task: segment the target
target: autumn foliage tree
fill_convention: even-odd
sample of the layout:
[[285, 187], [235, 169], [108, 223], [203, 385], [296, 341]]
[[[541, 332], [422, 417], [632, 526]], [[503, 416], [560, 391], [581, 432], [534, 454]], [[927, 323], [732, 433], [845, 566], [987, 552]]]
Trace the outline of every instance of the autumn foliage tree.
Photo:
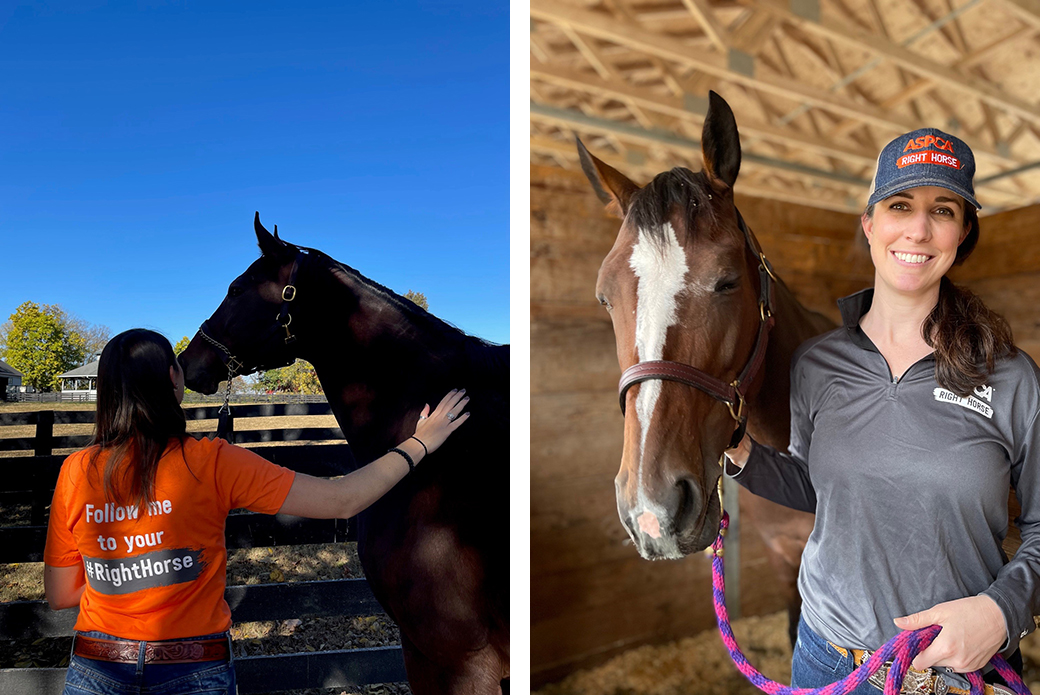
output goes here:
[[403, 296], [422, 308], [427, 311], [429, 311], [428, 301], [424, 293], [408, 290]]
[[60, 386], [59, 375], [81, 365], [86, 354], [86, 339], [68, 324], [66, 312], [56, 305], [39, 305], [28, 300], [18, 307], [5, 326], [6, 330], [0, 354], [3, 360], [22, 373], [24, 383], [40, 391], [49, 391]]
[[269, 370], [258, 375], [254, 389], [262, 393], [322, 394], [323, 391], [313, 366], [307, 361], [298, 359], [291, 365], [277, 369]]

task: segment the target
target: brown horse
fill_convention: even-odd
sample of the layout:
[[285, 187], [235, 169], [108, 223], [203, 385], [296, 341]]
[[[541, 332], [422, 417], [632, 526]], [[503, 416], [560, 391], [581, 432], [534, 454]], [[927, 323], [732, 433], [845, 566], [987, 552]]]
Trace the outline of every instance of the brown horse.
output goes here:
[[436, 404], [449, 389], [463, 386], [471, 397], [471, 421], [425, 462], [358, 518], [358, 551], [366, 577], [379, 603], [399, 625], [408, 679], [415, 695], [501, 693], [509, 674], [509, 565], [508, 346], [493, 345], [467, 335], [321, 252], [288, 244], [264, 229], [257, 215], [253, 224], [263, 256], [231, 283], [227, 296], [180, 356], [188, 388], [212, 394], [229, 372], [240, 374], [286, 364], [298, 357], [311, 361], [356, 461], [369, 462], [411, 435], [424, 403]]
[[[760, 329], [772, 305], [775, 327], [769, 332], [762, 364], [742, 387], [746, 389], [747, 428], [756, 440], [786, 451], [789, 441], [790, 358], [805, 339], [835, 327], [828, 319], [803, 307], [779, 278], [772, 285], [769, 303], [760, 306], [766, 265], [757, 253], [758, 245], [734, 206], [733, 189], [740, 166], [740, 144], [734, 115], [726, 102], [712, 91], [702, 139], [704, 167], [698, 174], [681, 167], [660, 174], [642, 188], [592, 155], [578, 142], [583, 169], [608, 210], [624, 220], [615, 243], [600, 269], [595, 293], [612, 317], [620, 366], [624, 372], [637, 363], [662, 360], [686, 364], [726, 385], [734, 382], [752, 359]], [[722, 470], [718, 462], [734, 433], [736, 410], [701, 390], [676, 381], [653, 379], [634, 383], [623, 395], [625, 433], [621, 469], [615, 480], [619, 516], [640, 554], [647, 559], [677, 559], [708, 547], [717, 534], [721, 510], [715, 490]], [[741, 511], [762, 534], [773, 565], [789, 593], [789, 614], [795, 627], [801, 603], [795, 585], [802, 550], [814, 523], [812, 515], [791, 510], [741, 490]]]

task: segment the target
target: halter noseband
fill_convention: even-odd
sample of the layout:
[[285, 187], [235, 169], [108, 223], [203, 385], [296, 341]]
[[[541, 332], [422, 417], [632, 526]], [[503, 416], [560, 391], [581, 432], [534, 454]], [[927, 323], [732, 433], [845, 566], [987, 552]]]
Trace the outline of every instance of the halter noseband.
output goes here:
[[731, 415], [738, 425], [727, 448], [735, 447], [743, 437], [747, 423], [746, 397], [750, 386], [764, 361], [769, 332], [775, 322], [772, 285], [776, 279], [770, 264], [737, 210], [738, 227], [743, 233], [747, 244], [759, 260], [760, 288], [759, 304], [760, 320], [758, 334], [750, 358], [737, 378], [729, 384], [687, 364], [665, 360], [639, 362], [624, 371], [619, 382], [619, 398], [621, 410], [625, 414], [627, 390], [634, 384], [653, 379], [675, 381], [698, 389], [727, 405]]

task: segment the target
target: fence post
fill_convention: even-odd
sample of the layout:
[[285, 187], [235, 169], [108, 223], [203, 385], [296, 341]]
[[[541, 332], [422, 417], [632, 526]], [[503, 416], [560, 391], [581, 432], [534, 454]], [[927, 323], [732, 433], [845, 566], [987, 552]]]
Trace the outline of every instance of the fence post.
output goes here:
[[[40, 526], [44, 525], [44, 515], [45, 509], [50, 500], [49, 487], [46, 483], [49, 467], [44, 465], [42, 461], [35, 461], [33, 473], [33, 492], [31, 512], [31, 525]], [[34, 457], [48, 457], [52, 455], [53, 447], [53, 437], [54, 411], [38, 411], [37, 416]]]

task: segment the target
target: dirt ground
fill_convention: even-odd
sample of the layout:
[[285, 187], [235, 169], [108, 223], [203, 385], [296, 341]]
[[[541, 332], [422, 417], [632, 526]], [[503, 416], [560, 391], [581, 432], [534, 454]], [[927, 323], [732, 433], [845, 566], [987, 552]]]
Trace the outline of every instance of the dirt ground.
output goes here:
[[[236, 656], [245, 656], [395, 645], [400, 644], [400, 634], [395, 624], [386, 615], [356, 617], [302, 616], [293, 620], [235, 623], [232, 628]], [[228, 556], [228, 585], [235, 585], [364, 577], [353, 543], [230, 550]], [[72, 637], [52, 639], [0, 641], [0, 668], [23, 667], [59, 667], [67, 665]], [[43, 599], [42, 563], [0, 564], [0, 602]], [[244, 418], [236, 421], [236, 430], [314, 427], [336, 427], [335, 417], [327, 416]], [[359, 689], [332, 688], [285, 691], [290, 695], [408, 695], [411, 691], [405, 683], [370, 685]], [[28, 523], [28, 505], [0, 507], [0, 517], [5, 525]], [[54, 403], [0, 404], [0, 412], [58, 409]], [[34, 436], [34, 426], [0, 427], [0, 438]], [[93, 425], [55, 425], [55, 435], [91, 434]], [[216, 420], [188, 421], [188, 432], [216, 430]], [[60, 404], [61, 410], [93, 410], [94, 404]], [[0, 452], [0, 456], [23, 456], [25, 452]], [[298, 445], [305, 442], [285, 442], [281, 445]]]
[[[576, 672], [564, 679], [536, 691], [536, 695], [696, 695], [760, 695], [760, 691], [748, 682], [732, 663], [717, 630], [713, 628], [692, 637], [661, 645], [639, 647], [620, 654], [599, 667]], [[750, 663], [767, 677], [784, 684], [790, 684], [791, 647], [787, 635], [787, 612], [783, 611], [768, 616], [744, 618], [733, 622], [734, 635]], [[1040, 693], [1040, 638], [1035, 631], [1020, 643], [1025, 663], [1024, 680], [1033, 692]]]

